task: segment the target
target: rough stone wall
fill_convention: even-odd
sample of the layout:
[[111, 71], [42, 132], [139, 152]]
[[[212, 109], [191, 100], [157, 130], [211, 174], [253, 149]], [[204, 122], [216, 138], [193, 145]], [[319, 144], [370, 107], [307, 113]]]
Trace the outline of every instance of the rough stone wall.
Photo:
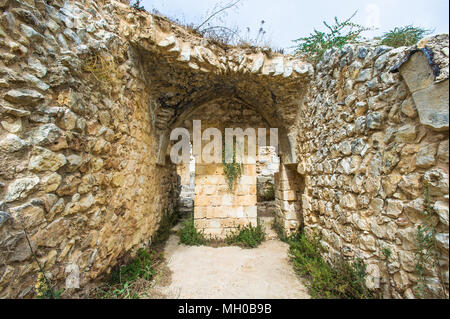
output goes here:
[[[301, 89], [312, 74], [311, 64], [256, 48], [234, 48], [211, 42], [161, 17], [134, 10], [123, 1], [81, 1], [7, 0], [0, 2], [0, 109], [1, 115], [0, 152], [0, 297], [17, 297], [32, 296], [37, 274], [37, 265], [33, 261], [22, 230], [22, 221], [38, 258], [49, 276], [62, 287], [66, 278], [65, 269], [74, 269], [74, 264], [79, 267], [82, 285], [108, 271], [124, 256], [132, 254], [140, 246], [149, 242], [157, 227], [163, 211], [173, 209], [179, 190], [175, 167], [167, 159], [168, 129], [197, 106], [221, 97], [239, 100], [241, 104], [266, 110], [265, 117], [277, 123], [294, 120], [294, 110], [302, 93]], [[278, 103], [286, 105], [285, 109], [276, 111], [273, 106]], [[284, 89], [292, 90], [292, 95], [282, 95]]]
[[[425, 219], [420, 213], [424, 211], [426, 202], [425, 185], [429, 188], [430, 201], [437, 214], [433, 222], [437, 230], [436, 240], [442, 256], [440, 261], [441, 271], [448, 290], [448, 250], [449, 246], [448, 201], [449, 146], [448, 123], [448, 34], [425, 41], [434, 53], [435, 61], [440, 61], [441, 77], [436, 78], [427, 60], [421, 52], [416, 53], [400, 67], [400, 73], [389, 72], [412, 49], [347, 45], [341, 50], [329, 50], [316, 68], [316, 78], [311, 84], [309, 98], [298, 114], [298, 133], [297, 156], [299, 160], [298, 171], [305, 179], [302, 214], [307, 232], [320, 234], [328, 257], [341, 254], [350, 259], [360, 257], [367, 263], [369, 276], [366, 284], [373, 289], [380, 289], [385, 297], [402, 298], [413, 298], [417, 277], [415, 273], [416, 260], [415, 256], [417, 228]], [[428, 269], [426, 284], [435, 292], [438, 288], [436, 270]], [[385, 247], [391, 251], [391, 258], [386, 262], [382, 251]]]
[[[142, 245], [146, 245], [157, 228], [161, 214], [166, 209], [173, 209], [169, 194], [176, 183], [175, 169], [168, 163], [166, 167], [156, 166], [157, 141], [154, 132], [148, 87], [132, 48], [118, 36], [114, 19], [99, 9], [94, 2], [70, 2], [52, 1], [52, 5], [38, 1], [2, 1], [0, 19], [0, 209], [0, 297], [23, 297], [32, 295], [37, 276], [37, 267], [26, 241], [23, 227], [27, 233], [37, 257], [44, 269], [55, 282], [64, 283], [66, 266], [73, 264], [79, 267], [82, 285], [108, 271], [123, 256], [134, 252]], [[114, 63], [104, 70], [86, 71], [92, 55]]]

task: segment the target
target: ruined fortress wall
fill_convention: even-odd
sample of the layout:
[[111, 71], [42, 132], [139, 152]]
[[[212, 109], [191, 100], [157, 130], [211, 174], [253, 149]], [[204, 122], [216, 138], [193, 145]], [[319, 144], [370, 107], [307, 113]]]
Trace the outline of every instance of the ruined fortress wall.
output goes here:
[[[448, 36], [439, 36], [420, 44], [434, 52], [433, 60], [440, 71], [437, 78], [422, 51], [415, 53], [400, 68], [400, 73], [388, 72], [412, 49], [346, 45], [342, 50], [330, 50], [315, 68], [301, 60], [256, 49], [223, 48], [162, 19], [134, 11], [125, 4], [114, 1], [85, 1], [0, 0], [0, 198], [0, 297], [32, 297], [38, 270], [26, 241], [24, 227], [37, 258], [54, 281], [63, 286], [67, 268], [79, 267], [82, 285], [106, 273], [124, 256], [132, 254], [142, 245], [148, 244], [157, 229], [163, 211], [173, 210], [178, 187], [175, 167], [171, 165], [163, 146], [169, 125], [192, 105], [205, 103], [220, 95], [228, 99], [238, 97], [241, 102], [252, 107], [275, 127], [289, 129], [289, 140], [296, 156], [283, 149], [282, 164], [275, 180], [278, 216], [287, 230], [295, 230], [302, 222], [307, 232], [320, 234], [328, 257], [338, 253], [350, 259], [361, 258], [368, 264], [368, 287], [383, 290], [386, 297], [407, 298], [414, 296], [417, 228], [425, 219], [422, 214], [428, 198], [435, 212], [433, 219], [438, 247], [442, 254], [440, 271], [448, 286]], [[427, 275], [429, 287], [436, 288], [438, 273], [431, 271]], [[249, 112], [236, 127], [252, 125]], [[385, 247], [392, 253], [387, 263], [384, 256]]]
[[124, 254], [131, 254], [143, 245], [147, 245], [156, 230], [163, 211], [172, 209], [171, 195], [176, 184], [175, 169], [169, 163], [165, 166], [156, 166], [156, 153], [157, 144], [149, 94], [149, 83], [144, 82], [139, 63], [128, 43], [117, 35], [117, 26], [113, 17], [98, 9], [94, 1], [65, 3], [53, 0], [53, 5], [46, 5], [44, 1], [1, 1], [0, 26], [0, 241], [0, 297], [23, 297], [32, 295], [37, 276], [37, 265], [33, 259], [24, 234], [25, 228], [38, 260], [55, 282], [64, 283], [66, 276], [65, 270], [68, 265], [76, 265], [81, 275], [81, 285], [109, 271]]
[[[328, 257], [339, 254], [351, 259], [362, 258], [368, 266], [368, 287], [382, 290], [385, 297], [409, 298], [414, 296], [413, 286], [418, 282], [415, 271], [418, 227], [425, 221], [424, 211], [428, 201], [433, 210], [433, 224], [437, 230], [436, 241], [441, 255], [440, 264], [441, 275], [448, 288], [448, 245], [449, 241], [448, 206], [449, 143], [448, 126], [448, 34], [421, 42], [420, 46], [430, 48], [433, 53], [433, 60], [440, 70], [439, 75], [433, 74], [433, 67], [422, 52], [415, 53], [401, 66], [399, 74], [390, 72], [408, 53], [407, 48], [394, 49], [382, 46], [377, 47], [348, 45], [341, 50], [329, 50], [316, 68], [316, 78], [311, 84], [309, 98], [298, 114], [298, 134], [297, 155], [299, 159], [298, 172], [305, 180], [305, 188], [302, 198], [302, 210], [306, 232], [320, 235]], [[440, 288], [435, 278], [439, 275], [434, 269], [427, 269], [426, 284], [435, 291]], [[388, 249], [392, 254], [387, 262], [382, 249]]]

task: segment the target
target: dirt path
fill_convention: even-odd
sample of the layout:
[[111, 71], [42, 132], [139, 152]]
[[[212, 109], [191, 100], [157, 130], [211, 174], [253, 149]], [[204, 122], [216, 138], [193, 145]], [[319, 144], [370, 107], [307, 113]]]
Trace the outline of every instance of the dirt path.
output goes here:
[[[161, 298], [200, 299], [238, 299], [242, 298], [255, 299], [303, 299], [310, 298], [304, 285], [294, 272], [288, 261], [288, 245], [278, 240], [270, 239], [255, 249], [242, 249], [238, 247], [222, 247], [216, 248], [203, 246], [195, 247], [180, 245], [178, 236], [172, 234], [165, 247], [165, 255], [171, 275], [171, 281], [166, 281], [165, 288], [160, 284], [154, 287], [153, 294]], [[273, 238], [271, 233], [269, 238]]]

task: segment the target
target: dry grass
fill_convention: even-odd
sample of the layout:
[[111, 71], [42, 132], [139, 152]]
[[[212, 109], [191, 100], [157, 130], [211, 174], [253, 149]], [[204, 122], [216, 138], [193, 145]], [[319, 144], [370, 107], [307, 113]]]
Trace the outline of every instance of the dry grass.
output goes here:
[[102, 88], [110, 88], [111, 86], [115, 86], [118, 82], [118, 78], [117, 71], [118, 67], [117, 64], [112, 56], [104, 56], [100, 54], [93, 54], [88, 57], [84, 62], [82, 67], [83, 71], [89, 73]]

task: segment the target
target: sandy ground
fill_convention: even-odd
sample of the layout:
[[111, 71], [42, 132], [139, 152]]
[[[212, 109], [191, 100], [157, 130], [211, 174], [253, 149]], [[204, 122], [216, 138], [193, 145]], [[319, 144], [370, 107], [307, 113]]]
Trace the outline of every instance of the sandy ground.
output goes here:
[[273, 233], [268, 233], [268, 240], [255, 249], [244, 249], [237, 247], [222, 247], [216, 248], [203, 246], [195, 247], [180, 245], [178, 236], [172, 234], [165, 246], [165, 255], [171, 280], [165, 280], [165, 284], [159, 283], [153, 288], [153, 295], [160, 298], [183, 299], [270, 299], [306, 299], [310, 298], [304, 285], [295, 273], [288, 261], [288, 245], [276, 239]]

